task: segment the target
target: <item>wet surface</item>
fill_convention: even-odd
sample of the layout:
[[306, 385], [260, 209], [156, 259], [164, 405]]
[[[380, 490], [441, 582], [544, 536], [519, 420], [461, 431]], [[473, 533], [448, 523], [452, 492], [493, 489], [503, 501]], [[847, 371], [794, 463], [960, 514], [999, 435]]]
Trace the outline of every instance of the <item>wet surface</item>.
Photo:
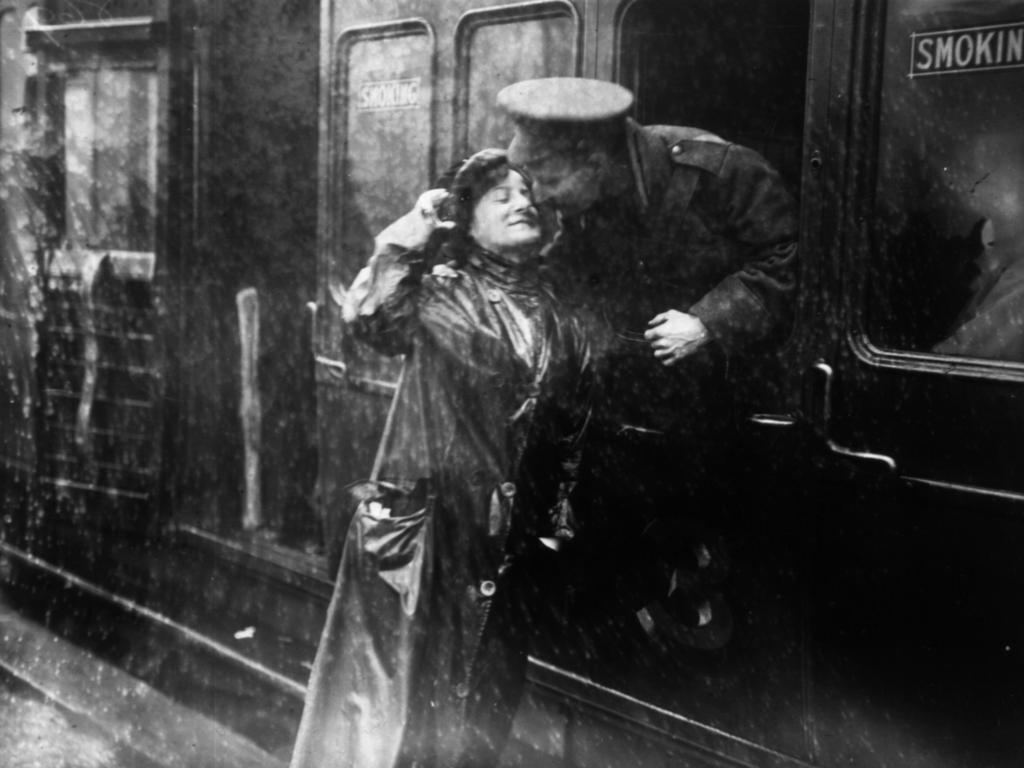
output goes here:
[[110, 735], [106, 734], [85, 718], [69, 713], [26, 684], [6, 674], [0, 674], [0, 763], [7, 768], [137, 768], [141, 765], [151, 765], [138, 755], [127, 753]]
[[72, 768], [98, 766], [109, 768], [283, 768], [284, 763], [229, 727], [167, 696], [156, 688], [18, 612], [0, 598], [0, 767]]
[[[217, 723], [282, 761], [287, 762], [302, 706], [301, 694], [282, 691], [260, 676], [221, 657], [161, 623], [149, 621], [32, 568], [19, 569], [17, 584], [9, 583], [0, 592], [0, 614], [6, 606], [51, 635], [70, 644], [101, 661], [105, 668], [118, 668], [137, 682], [143, 682], [182, 708]], [[214, 588], [200, 558], [192, 561], [189, 568], [179, 563], [179, 572], [188, 574], [189, 589], [160, 590], [149, 604], [164, 616], [172, 616], [240, 654], [250, 657], [258, 644], [270, 642], [275, 637], [249, 615], [237, 617], [219, 600], [209, 601]], [[150, 553], [150, 564], [155, 570], [164, 567], [158, 553]], [[312, 649], [294, 652], [296, 661], [312, 657]]]

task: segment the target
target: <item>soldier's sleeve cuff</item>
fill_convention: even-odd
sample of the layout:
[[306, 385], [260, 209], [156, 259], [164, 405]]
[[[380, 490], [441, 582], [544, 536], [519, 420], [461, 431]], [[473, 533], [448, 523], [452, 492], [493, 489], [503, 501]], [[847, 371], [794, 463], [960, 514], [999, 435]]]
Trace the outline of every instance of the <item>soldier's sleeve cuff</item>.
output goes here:
[[730, 275], [686, 311], [701, 320], [711, 336], [725, 352], [731, 354], [745, 344], [765, 336], [770, 324], [769, 313], [760, 298], [735, 275]]

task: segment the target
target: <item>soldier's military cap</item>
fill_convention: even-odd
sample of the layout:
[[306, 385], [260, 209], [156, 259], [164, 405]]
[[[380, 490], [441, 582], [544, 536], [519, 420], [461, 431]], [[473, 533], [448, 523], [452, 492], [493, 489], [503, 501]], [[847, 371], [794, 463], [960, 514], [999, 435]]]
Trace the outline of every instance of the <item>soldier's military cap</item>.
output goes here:
[[624, 119], [633, 104], [633, 94], [627, 89], [614, 83], [584, 78], [544, 78], [517, 82], [501, 90], [497, 97], [497, 103], [511, 118], [515, 124], [515, 135], [509, 149], [509, 159], [514, 165], [534, 162], [548, 155], [568, 149], [583, 138], [622, 130]]

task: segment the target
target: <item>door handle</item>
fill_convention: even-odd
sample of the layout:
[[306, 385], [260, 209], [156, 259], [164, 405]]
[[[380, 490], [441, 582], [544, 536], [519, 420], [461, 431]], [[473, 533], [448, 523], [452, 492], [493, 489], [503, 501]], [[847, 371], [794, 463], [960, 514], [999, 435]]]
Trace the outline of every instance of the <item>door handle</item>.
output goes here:
[[319, 354], [317, 340], [319, 305], [315, 302], [311, 301], [305, 304], [309, 315], [310, 331], [310, 347], [315, 363], [321, 366], [331, 377], [341, 380], [347, 380], [347, 365], [342, 361], [327, 357]]
[[888, 455], [867, 451], [859, 451], [848, 448], [835, 441], [831, 436], [832, 399], [832, 386], [834, 375], [833, 367], [820, 359], [811, 366], [811, 370], [823, 379], [822, 392], [822, 403], [820, 432], [830, 452], [845, 458], [881, 466], [886, 472], [893, 473], [897, 470], [896, 461]]
[[750, 423], [760, 427], [779, 428], [789, 428], [798, 424], [799, 420], [795, 415], [787, 413], [780, 414], [774, 413], [754, 413], [747, 417]]

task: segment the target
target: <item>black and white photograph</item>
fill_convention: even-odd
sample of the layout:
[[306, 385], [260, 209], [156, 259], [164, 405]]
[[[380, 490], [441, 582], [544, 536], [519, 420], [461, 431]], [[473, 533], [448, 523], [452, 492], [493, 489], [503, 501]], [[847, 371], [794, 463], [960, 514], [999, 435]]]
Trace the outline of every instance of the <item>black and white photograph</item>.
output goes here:
[[7, 768], [1018, 768], [1024, 764], [1024, 96], [1024, 0], [0, 0], [0, 766]]

